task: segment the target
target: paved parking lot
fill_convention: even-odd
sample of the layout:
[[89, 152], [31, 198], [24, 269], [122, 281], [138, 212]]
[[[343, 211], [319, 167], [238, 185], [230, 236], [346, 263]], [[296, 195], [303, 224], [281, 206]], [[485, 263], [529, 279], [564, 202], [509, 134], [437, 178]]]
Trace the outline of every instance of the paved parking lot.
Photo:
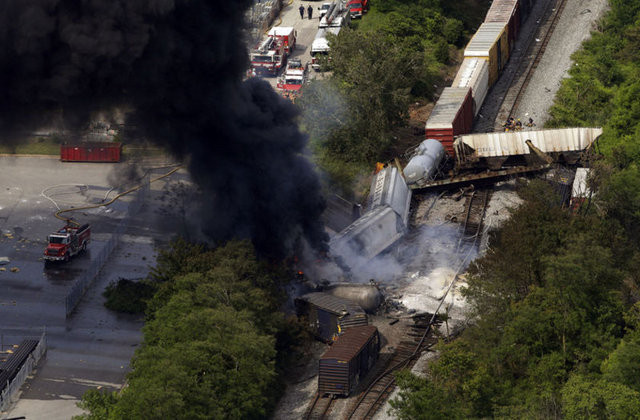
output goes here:
[[[21, 399], [7, 416], [25, 416], [30, 419], [67, 419], [81, 411], [74, 405], [87, 389], [97, 387], [117, 389], [123, 384], [135, 348], [141, 340], [142, 318], [114, 313], [104, 308], [101, 293], [109, 282], [121, 278], [143, 278], [153, 264], [156, 240], [168, 236], [159, 230], [153, 200], [149, 200], [137, 217], [133, 218], [127, 235], [72, 316], [65, 319], [64, 298], [74, 280], [84, 271], [125, 213], [130, 196], [107, 208], [79, 212], [73, 216], [81, 223], [91, 222], [93, 240], [87, 253], [74, 258], [68, 263], [45, 268], [41, 258], [47, 235], [65, 224], [52, 215], [58, 207], [42, 193], [53, 199], [60, 208], [84, 205], [101, 201], [112, 186], [108, 182], [122, 166], [114, 164], [64, 163], [52, 158], [34, 158], [0, 157], [0, 177], [3, 181], [0, 198], [0, 257], [8, 257], [10, 261], [0, 273], [0, 334], [5, 345], [19, 342], [24, 335], [38, 335], [46, 329], [49, 350], [34, 376], [24, 385]], [[170, 179], [166, 179], [153, 186], [153, 196]]]
[[[301, 58], [302, 63], [311, 63], [311, 57], [310, 53], [312, 43], [318, 30], [319, 16], [317, 8], [322, 5], [323, 1], [302, 1], [294, 0], [289, 5], [285, 4], [279, 18], [278, 17], [273, 25], [284, 27], [294, 27], [297, 31], [297, 43], [296, 48], [290, 57], [294, 58]], [[300, 4], [306, 9], [310, 4], [314, 9], [311, 20], [308, 19], [306, 12], [304, 19], [300, 18], [299, 10]], [[277, 77], [264, 77], [275, 89], [277, 82]], [[315, 77], [321, 77], [321, 73], [317, 73], [311, 69], [310, 76]]]

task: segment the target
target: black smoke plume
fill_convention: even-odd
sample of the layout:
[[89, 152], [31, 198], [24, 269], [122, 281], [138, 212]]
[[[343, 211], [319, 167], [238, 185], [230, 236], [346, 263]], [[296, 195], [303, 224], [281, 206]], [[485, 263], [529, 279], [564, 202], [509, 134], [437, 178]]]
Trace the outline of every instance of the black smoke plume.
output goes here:
[[263, 80], [242, 81], [248, 62], [244, 33], [244, 15], [252, 0], [1, 0], [0, 5], [0, 131], [4, 137], [48, 124], [52, 119], [63, 120], [67, 129], [82, 127], [93, 112], [125, 105], [135, 110], [127, 123], [140, 129], [146, 136], [189, 162], [190, 174], [206, 195], [202, 205], [207, 233], [217, 241], [240, 235], [251, 238], [260, 253], [281, 257], [297, 236], [303, 235], [316, 248], [324, 248], [326, 239], [319, 217], [324, 207], [317, 176], [305, 156], [306, 137], [300, 133], [295, 122], [297, 112], [293, 105], [278, 96]]

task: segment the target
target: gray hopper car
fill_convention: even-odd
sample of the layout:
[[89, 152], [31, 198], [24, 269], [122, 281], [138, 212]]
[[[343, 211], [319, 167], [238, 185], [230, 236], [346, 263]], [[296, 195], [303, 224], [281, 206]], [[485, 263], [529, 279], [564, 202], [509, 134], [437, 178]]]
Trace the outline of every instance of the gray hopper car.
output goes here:
[[376, 326], [362, 326], [347, 329], [319, 360], [318, 385], [318, 391], [320, 395], [348, 396], [372, 368], [377, 360], [380, 352], [380, 338]]
[[321, 292], [314, 292], [303, 295], [295, 300], [298, 316], [305, 316], [308, 320], [309, 324], [313, 330], [316, 337], [325, 342], [332, 342], [338, 337], [339, 333], [352, 327], [368, 325], [368, 319], [367, 315], [363, 309], [352, 301]]

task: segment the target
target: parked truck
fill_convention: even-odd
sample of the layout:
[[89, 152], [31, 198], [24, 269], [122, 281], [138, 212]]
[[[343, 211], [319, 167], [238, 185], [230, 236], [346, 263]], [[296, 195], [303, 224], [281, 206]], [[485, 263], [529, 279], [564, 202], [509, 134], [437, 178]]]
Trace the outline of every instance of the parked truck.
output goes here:
[[252, 74], [257, 76], [267, 74], [274, 76], [276, 76], [279, 72], [286, 64], [288, 55], [283, 39], [273, 36], [268, 36], [250, 53], [251, 67]]
[[292, 27], [272, 27], [268, 33], [268, 37], [274, 38], [281, 41], [284, 46], [287, 55], [291, 55], [292, 52], [295, 48], [297, 36], [297, 31]]
[[89, 223], [81, 226], [76, 226], [68, 224], [56, 232], [48, 236], [48, 244], [44, 252], [44, 256], [45, 264], [55, 261], [62, 261], [66, 262], [79, 253], [86, 250], [90, 240], [91, 230]]
[[289, 59], [284, 75], [277, 81], [277, 87], [284, 96], [294, 101], [300, 95], [302, 86], [306, 83], [308, 76], [308, 62], [304, 66], [299, 58]]
[[349, 9], [350, 17], [353, 19], [357, 18], [361, 18], [369, 9], [369, 0], [349, 0], [347, 4], [347, 8]]
[[317, 71], [320, 69], [321, 63], [320, 56], [328, 56], [330, 49], [328, 41], [326, 37], [329, 33], [333, 34], [337, 36], [341, 29], [341, 27], [328, 27], [326, 28], [320, 28], [317, 33], [315, 38], [312, 43], [311, 52], [312, 62], [312, 68]]
[[345, 2], [341, 1], [335, 1], [330, 7], [322, 17], [319, 23], [319, 28], [336, 27], [340, 27], [348, 25], [350, 21], [351, 16]]

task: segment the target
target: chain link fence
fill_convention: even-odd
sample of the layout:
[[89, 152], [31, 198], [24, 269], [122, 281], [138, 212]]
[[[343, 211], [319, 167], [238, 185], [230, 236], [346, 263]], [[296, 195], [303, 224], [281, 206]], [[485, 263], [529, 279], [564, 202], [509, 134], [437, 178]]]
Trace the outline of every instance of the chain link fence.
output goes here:
[[65, 312], [67, 319], [74, 310], [85, 293], [99, 274], [101, 270], [113, 251], [118, 245], [122, 236], [128, 228], [131, 217], [138, 213], [149, 193], [150, 185], [150, 179], [148, 175], [142, 181], [142, 187], [136, 193], [135, 197], [127, 208], [125, 215], [120, 221], [111, 236], [102, 249], [98, 251], [96, 256], [92, 251], [93, 260], [87, 270], [75, 281], [65, 299]]
[[10, 405], [16, 398], [21, 387], [32, 372], [34, 368], [45, 353], [47, 348], [46, 343], [46, 333], [43, 331], [40, 337], [33, 337], [39, 341], [34, 350], [29, 355], [14, 378], [6, 385], [0, 394], [0, 412], [4, 412], [8, 410]]

